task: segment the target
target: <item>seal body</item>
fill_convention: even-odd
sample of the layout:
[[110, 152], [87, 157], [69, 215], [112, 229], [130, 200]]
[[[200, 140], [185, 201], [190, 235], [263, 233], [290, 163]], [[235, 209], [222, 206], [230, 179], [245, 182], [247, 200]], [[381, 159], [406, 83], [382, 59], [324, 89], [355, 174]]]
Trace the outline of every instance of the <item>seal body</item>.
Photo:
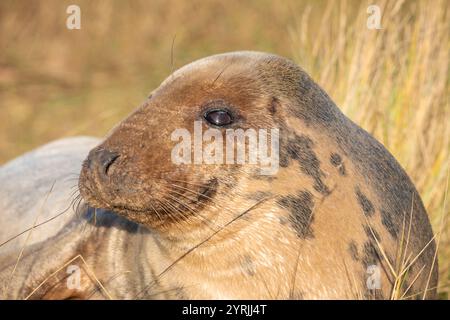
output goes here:
[[0, 173], [1, 186], [0, 207], [0, 224], [1, 228], [0, 237], [0, 244], [12, 237], [61, 213], [60, 217], [50, 221], [41, 227], [35, 228], [31, 234], [25, 233], [14, 241], [6, 243], [0, 247], [0, 254], [7, 252], [21, 249], [25, 244], [29, 245], [43, 241], [55, 235], [69, 220], [73, 218], [75, 203], [73, 202], [79, 173], [79, 168], [88, 151], [100, 143], [100, 139], [88, 137], [79, 137], [58, 140], [41, 147], [1, 166]]
[[[323, 90], [302, 70], [289, 60], [269, 54], [250, 52], [237, 52], [208, 57], [181, 68], [164, 81], [136, 111], [114, 128], [108, 136], [87, 154], [75, 149], [66, 155], [67, 159], [80, 159], [81, 154], [87, 157], [83, 164], [78, 160], [57, 174], [41, 172], [42, 185], [51, 186], [52, 182], [82, 167], [78, 184], [83, 202], [63, 227], [55, 226], [53, 236], [29, 245], [18, 264], [14, 253], [2, 257], [3, 269], [0, 274], [4, 295], [11, 298], [108, 298], [269, 299], [293, 299], [434, 298], [437, 281], [437, 264], [432, 230], [420, 197], [409, 178], [391, 154], [376, 140], [342, 114]], [[203, 129], [215, 128], [219, 134], [214, 140], [227, 140], [227, 131], [278, 129], [278, 170], [270, 175], [261, 175], [253, 164], [220, 162], [206, 163], [200, 161], [173, 163], [173, 131], [194, 127], [196, 123]], [[80, 287], [67, 286], [65, 269], [73, 263], [82, 269]], [[17, 205], [5, 205], [3, 216], [16, 215]], [[37, 200], [19, 210], [28, 212], [44, 195], [40, 192]], [[8, 188], [8, 194], [20, 194], [23, 186], [17, 185], [15, 190]], [[14, 225], [30, 224], [31, 213], [21, 223], [15, 220]], [[3, 175], [13, 172], [12, 165], [0, 169]], [[51, 158], [39, 161], [39, 166], [50, 166]], [[30, 171], [35, 163], [24, 156]], [[53, 190], [59, 195], [67, 191], [67, 187]], [[54, 215], [53, 204], [47, 211], [48, 216]], [[8, 199], [5, 189], [0, 189], [3, 198]], [[15, 178], [26, 181], [18, 171]], [[244, 140], [244, 146], [250, 146], [250, 139]], [[2, 229], [7, 229], [8, 222], [2, 222]], [[209, 146], [213, 140], [201, 141]], [[16, 197], [10, 203], [21, 203]]]

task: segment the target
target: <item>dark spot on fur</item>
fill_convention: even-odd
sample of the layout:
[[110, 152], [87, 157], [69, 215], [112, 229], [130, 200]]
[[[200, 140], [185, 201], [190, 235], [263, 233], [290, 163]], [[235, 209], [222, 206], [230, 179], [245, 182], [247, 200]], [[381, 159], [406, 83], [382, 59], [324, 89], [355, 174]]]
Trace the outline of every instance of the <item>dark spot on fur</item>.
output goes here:
[[282, 216], [280, 216], [279, 219], [280, 224], [282, 225], [286, 225], [288, 223], [288, 219], [286, 217]]
[[320, 168], [320, 162], [313, 149], [313, 141], [308, 137], [303, 135], [299, 136], [295, 134], [293, 138], [289, 138], [287, 142], [281, 142], [285, 144], [281, 148], [282, 152], [280, 156], [280, 166], [285, 167], [289, 165], [289, 159], [298, 160], [300, 168], [303, 173], [314, 179], [314, 189], [324, 195], [329, 195], [331, 192], [322, 179], [324, 174]]
[[322, 180], [318, 180], [313, 186], [315, 190], [322, 194], [326, 196], [330, 194], [331, 192], [328, 188], [323, 182]]
[[351, 256], [354, 261], [358, 261], [359, 260], [359, 256], [358, 249], [356, 242], [353, 240], [351, 240], [348, 246], [348, 249]]
[[[380, 209], [388, 212], [391, 219], [385, 219], [384, 224], [390, 226], [391, 230], [402, 230], [404, 214], [406, 212], [406, 221], [408, 221], [412, 201], [414, 201], [414, 222], [411, 228], [415, 246], [421, 249], [434, 237], [427, 214], [422, 202], [412, 182], [406, 173], [385, 147], [368, 133], [343, 115], [326, 93], [303, 72], [296, 74], [295, 83], [290, 75], [295, 73], [286, 71], [286, 75], [281, 75], [281, 79], [290, 85], [281, 88], [283, 95], [292, 97], [293, 102], [285, 105], [288, 112], [302, 120], [306, 126], [314, 127], [315, 130], [325, 130], [330, 137], [335, 139], [334, 143], [348, 156], [353, 168], [364, 177], [368, 187], [377, 198], [381, 200]], [[436, 248], [433, 240], [419, 258], [423, 263], [429, 265], [433, 258]], [[437, 285], [437, 267], [432, 275], [430, 283]], [[289, 159], [284, 159], [284, 165], [288, 165]]]
[[275, 97], [273, 97], [270, 104], [269, 109], [269, 113], [270, 111], [271, 115], [274, 115], [275, 114], [278, 108], [279, 104], [279, 100]]
[[312, 198], [312, 194], [307, 191], [300, 191], [297, 195], [293, 196], [287, 196], [280, 198], [277, 202], [279, 206], [286, 209], [290, 211], [289, 219], [293, 228], [296, 232], [299, 238], [305, 239], [306, 238], [313, 238], [313, 232], [311, 228], [311, 224], [313, 221], [314, 217], [312, 216], [314, 203]]
[[253, 174], [252, 179], [261, 180], [263, 180], [268, 182], [272, 182], [272, 181], [277, 179], [278, 178], [274, 175], [262, 175], [260, 174], [260, 170], [259, 167], [256, 171], [255, 169], [254, 176]]
[[274, 195], [270, 192], [266, 191], [258, 191], [253, 193], [248, 196], [249, 199], [259, 201], [263, 199], [268, 198]]
[[206, 201], [210, 199], [211, 199], [212, 195], [216, 192], [216, 189], [218, 185], [217, 179], [215, 178], [213, 178], [204, 185], [199, 189], [198, 200], [202, 201]]
[[[376, 196], [382, 200], [380, 211], [382, 224], [391, 235], [395, 236], [396, 230], [398, 235], [401, 230], [405, 219], [405, 230], [408, 230], [409, 213], [413, 210], [413, 223], [411, 227], [411, 233], [414, 240], [414, 245], [421, 249], [427, 247], [418, 259], [424, 265], [429, 265], [433, 258], [436, 249], [434, 241], [428, 245], [427, 244], [433, 237], [431, 226], [425, 209], [419, 195], [409, 177], [396, 160], [385, 148], [381, 143], [377, 141], [365, 131], [343, 117], [337, 121], [327, 125], [327, 130], [336, 135], [337, 144], [350, 158], [355, 169], [363, 175]], [[437, 271], [433, 271], [430, 282], [436, 285], [438, 276]], [[383, 220], [383, 210], [386, 215]], [[413, 202], [413, 208], [410, 207]]]
[[285, 168], [289, 166], [289, 158], [285, 156], [281, 156], [283, 153], [280, 154], [279, 162], [279, 166], [283, 168]]
[[338, 154], [336, 153], [332, 153], [330, 157], [330, 161], [332, 165], [336, 167], [341, 175], [343, 176], [347, 175], [346, 174], [345, 166], [342, 161], [342, 157]]
[[364, 230], [366, 234], [369, 239], [374, 239], [375, 242], [374, 235], [379, 242], [381, 242], [381, 238], [378, 232], [372, 227], [372, 230], [368, 225], [364, 225]]
[[332, 165], [337, 167], [338, 166], [342, 163], [342, 159], [340, 155], [336, 153], [332, 153], [330, 157], [330, 161]]
[[393, 222], [394, 218], [392, 215], [391, 211], [387, 211], [383, 209], [382, 211], [381, 209], [382, 223], [393, 238], [397, 239], [398, 235], [399, 227], [399, 225]]
[[366, 268], [371, 265], [376, 265], [380, 260], [378, 252], [372, 241], [369, 240], [364, 243], [363, 252], [363, 263], [365, 268]]
[[358, 201], [363, 211], [366, 216], [370, 217], [374, 214], [375, 210], [373, 205], [371, 201], [363, 194], [359, 188], [356, 188], [355, 191], [357, 198]]
[[242, 259], [241, 265], [244, 271], [247, 275], [254, 276], [256, 273], [255, 267], [252, 258], [248, 255], [244, 255]]

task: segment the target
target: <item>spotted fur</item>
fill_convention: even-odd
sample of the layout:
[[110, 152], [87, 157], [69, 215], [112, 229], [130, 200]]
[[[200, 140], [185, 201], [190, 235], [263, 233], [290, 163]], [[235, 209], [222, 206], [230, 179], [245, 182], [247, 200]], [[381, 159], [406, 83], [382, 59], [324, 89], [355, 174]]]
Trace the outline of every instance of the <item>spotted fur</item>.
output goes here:
[[293, 196], [286, 196], [281, 198], [276, 202], [283, 208], [287, 208], [290, 212], [290, 221], [292, 226], [296, 232], [298, 236], [303, 239], [307, 238], [311, 238], [314, 236], [313, 231], [311, 225], [314, 219], [313, 212], [313, 208], [314, 204], [311, 193], [307, 191], [300, 191], [297, 195]]
[[346, 175], [346, 171], [345, 166], [343, 162], [342, 157], [337, 153], [332, 153], [330, 156], [330, 163], [337, 168], [338, 168], [340, 175], [344, 176]]
[[[18, 252], [0, 256], [0, 294], [8, 298], [24, 298], [43, 281], [30, 298], [104, 298], [108, 296], [85, 273], [82, 290], [69, 290], [61, 284], [67, 275], [62, 266], [80, 253], [96, 276], [115, 298], [265, 299], [353, 299], [361, 297], [382, 298], [390, 296], [392, 275], [386, 269], [372, 233], [367, 232], [370, 224], [390, 261], [397, 251], [402, 227], [410, 228], [409, 254], [421, 254], [408, 273], [415, 276], [425, 266], [410, 290], [411, 295], [437, 285], [437, 263], [433, 263], [435, 246], [432, 232], [425, 209], [413, 184], [391, 154], [369, 134], [347, 118], [334, 104], [328, 95], [300, 68], [289, 60], [274, 55], [250, 52], [236, 52], [208, 57], [177, 70], [161, 84], [139, 108], [114, 128], [100, 143], [59, 153], [61, 145], [26, 155], [0, 169], [0, 218], [5, 222], [0, 236], [34, 221], [37, 203], [41, 203], [53, 181], [67, 178], [81, 167], [82, 158], [86, 157], [79, 179], [79, 188], [85, 204], [77, 217], [87, 217], [94, 207], [101, 212], [96, 223], [74, 219], [50, 232], [36, 230], [42, 242], [32, 242], [26, 249], [19, 265], [14, 268]], [[170, 135], [176, 128], [189, 128], [199, 120], [205, 130], [208, 126], [203, 116], [210, 106], [228, 109], [234, 120], [227, 128], [280, 128], [280, 168], [274, 176], [262, 178], [254, 167], [245, 165], [175, 165], [169, 157], [173, 146]], [[382, 289], [367, 293], [365, 271], [369, 264], [382, 265]], [[44, 218], [53, 217], [58, 211], [53, 198]], [[55, 195], [67, 194], [70, 186], [54, 189]], [[436, 291], [431, 289], [426, 298], [435, 298]], [[56, 272], [47, 283], [43, 280]], [[14, 280], [9, 281], [14, 269]], [[66, 204], [71, 200], [60, 198]]]
[[304, 135], [299, 136], [295, 135], [293, 137], [289, 138], [285, 146], [282, 145], [281, 158], [282, 156], [281, 165], [285, 166], [289, 165], [289, 159], [298, 161], [301, 171], [312, 178], [314, 182], [313, 187], [314, 189], [324, 195], [330, 194], [330, 190], [323, 180], [324, 173], [320, 168], [320, 161], [317, 157], [313, 149], [314, 143], [312, 139]]
[[355, 193], [362, 210], [364, 214], [365, 215], [370, 217], [374, 215], [375, 211], [374, 205], [372, 203], [362, 191], [358, 188], [356, 188]]

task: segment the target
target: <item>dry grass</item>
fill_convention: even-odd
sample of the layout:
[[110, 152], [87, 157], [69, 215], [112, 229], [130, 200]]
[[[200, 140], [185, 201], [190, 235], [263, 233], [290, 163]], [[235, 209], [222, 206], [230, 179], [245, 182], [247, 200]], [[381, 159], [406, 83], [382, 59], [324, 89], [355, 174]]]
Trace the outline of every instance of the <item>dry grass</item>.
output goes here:
[[[77, 1], [82, 11], [82, 31], [70, 31], [65, 28], [65, 9], [72, 1], [7, 1], [0, 1], [0, 156], [1, 163], [35, 146], [59, 137], [80, 134], [102, 135], [143, 100], [147, 93], [175, 68], [200, 57], [219, 52], [246, 49], [268, 51], [293, 58], [320, 83], [347, 115], [375, 136], [393, 153], [415, 182], [430, 216], [435, 231], [444, 231], [439, 235], [440, 293], [443, 298], [448, 298], [450, 273], [450, 241], [446, 218], [449, 208], [449, 198], [446, 194], [450, 161], [449, 54], [450, 6], [448, 1], [373, 1], [382, 7], [382, 30], [367, 30], [366, 25], [368, 3], [357, 1], [226, 1], [130, 1]], [[175, 34], [174, 66], [171, 65], [171, 47]]]
[[314, 8], [307, 8], [290, 30], [291, 39], [297, 49], [295, 57], [327, 91], [346, 114], [376, 137], [393, 153], [415, 182], [430, 216], [435, 232], [442, 230], [439, 255], [442, 295], [448, 297], [450, 244], [446, 217], [449, 209], [448, 200], [445, 196], [449, 177], [450, 143], [449, 71], [450, 55], [449, 38], [450, 22], [450, 7], [448, 1], [434, 1], [432, 5], [428, 2], [377, 1], [384, 13], [382, 21], [382, 30], [370, 30], [366, 28], [367, 4], [354, 8], [347, 1], [329, 3], [326, 7], [320, 10], [323, 14], [319, 29], [312, 31], [310, 21], [314, 19]]

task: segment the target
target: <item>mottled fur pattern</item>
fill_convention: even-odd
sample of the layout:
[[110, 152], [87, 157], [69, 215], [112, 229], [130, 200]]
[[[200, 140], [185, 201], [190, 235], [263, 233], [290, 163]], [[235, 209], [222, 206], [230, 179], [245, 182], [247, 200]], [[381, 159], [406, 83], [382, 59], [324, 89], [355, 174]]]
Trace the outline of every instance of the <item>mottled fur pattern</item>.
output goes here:
[[[113, 129], [103, 142], [90, 151], [81, 171], [78, 187], [87, 205], [80, 208], [80, 219], [75, 219], [54, 237], [30, 246], [15, 271], [14, 281], [3, 287], [3, 294], [10, 298], [23, 298], [44, 282], [29, 298], [185, 298], [218, 299], [222, 298], [251, 299], [330, 299], [389, 298], [393, 285], [393, 277], [387, 262], [380, 250], [381, 245], [390, 264], [395, 266], [402, 230], [410, 230], [407, 253], [415, 256], [425, 248], [408, 273], [412, 280], [425, 265], [407, 294], [414, 295], [424, 291], [431, 271], [430, 289], [437, 285], [437, 265], [430, 271], [435, 249], [432, 231], [420, 197], [403, 169], [381, 144], [343, 115], [323, 90], [302, 70], [289, 60], [273, 55], [251, 52], [236, 52], [208, 57], [183, 67], [167, 78], [135, 112]], [[194, 121], [202, 121], [202, 115], [211, 104], [223, 106], [231, 111], [235, 121], [229, 128], [280, 128], [280, 168], [276, 176], [259, 176], [251, 165], [175, 165], [170, 161], [171, 149], [170, 133], [177, 128], [192, 129]], [[104, 286], [104, 291], [87, 271], [83, 274], [83, 289], [70, 291], [63, 285], [66, 274], [57, 269], [76, 255], [82, 255], [90, 269]], [[367, 289], [367, 268], [372, 265], [381, 268], [381, 288]], [[0, 258], [0, 280], [5, 283], [14, 268], [13, 256]], [[99, 160], [108, 164], [100, 173], [92, 162]], [[429, 290], [426, 298], [435, 298], [435, 290]]]

